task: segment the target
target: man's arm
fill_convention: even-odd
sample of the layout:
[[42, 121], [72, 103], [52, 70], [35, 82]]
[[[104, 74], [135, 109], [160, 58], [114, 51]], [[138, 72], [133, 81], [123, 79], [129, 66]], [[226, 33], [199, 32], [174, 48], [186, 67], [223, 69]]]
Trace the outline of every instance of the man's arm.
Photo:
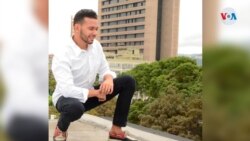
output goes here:
[[110, 69], [109, 65], [107, 61], [101, 45], [99, 43], [99, 52], [101, 64], [98, 71], [99, 77], [99, 81], [104, 81], [110, 77], [110, 75], [112, 79], [116, 78], [116, 73], [110, 70]]
[[72, 71], [71, 73], [70, 63], [69, 59], [64, 56], [54, 56], [52, 65], [52, 69], [55, 79], [57, 83], [57, 86], [60, 91], [61, 94], [65, 97], [70, 97], [78, 99], [84, 101], [82, 102], [86, 102], [88, 98], [89, 92], [89, 90], [84, 88], [78, 87], [74, 85]]
[[100, 50], [101, 62], [101, 66], [100, 66], [98, 74], [99, 74], [99, 80], [102, 80], [102, 82], [100, 86], [101, 93], [105, 95], [110, 94], [113, 92], [113, 86], [114, 88], [113, 79], [117, 77], [116, 76], [115, 72], [111, 71], [109, 67], [109, 65], [103, 52], [103, 50], [101, 46], [100, 44]]

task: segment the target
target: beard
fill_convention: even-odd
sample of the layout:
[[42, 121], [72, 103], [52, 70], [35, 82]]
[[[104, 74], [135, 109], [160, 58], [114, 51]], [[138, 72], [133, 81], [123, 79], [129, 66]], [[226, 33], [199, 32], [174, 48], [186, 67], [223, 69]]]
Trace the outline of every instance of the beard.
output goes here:
[[93, 40], [89, 40], [88, 37], [89, 36], [86, 36], [81, 30], [80, 32], [80, 36], [81, 40], [87, 44], [92, 44], [94, 40], [93, 38]]

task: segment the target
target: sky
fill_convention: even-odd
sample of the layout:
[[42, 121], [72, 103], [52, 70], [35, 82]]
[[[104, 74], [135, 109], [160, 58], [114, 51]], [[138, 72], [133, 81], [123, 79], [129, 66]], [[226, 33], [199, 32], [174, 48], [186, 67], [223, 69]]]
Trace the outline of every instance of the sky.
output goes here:
[[[65, 44], [67, 40], [70, 36], [70, 25], [71, 19], [70, 17], [74, 15], [79, 9], [83, 9], [85, 8], [92, 9], [98, 13], [98, 0], [50, 0], [49, 3], [49, 53], [55, 52], [61, 46]], [[202, 54], [202, 0], [180, 0], [180, 4], [179, 35], [179, 43], [178, 54]], [[192, 1], [192, 8], [190, 8], [190, 1]]]
[[178, 53], [181, 54], [202, 54], [202, 0], [180, 0], [180, 7], [179, 26], [179, 42]]
[[71, 18], [78, 10], [83, 9], [92, 9], [97, 12], [98, 12], [98, 0], [49, 0], [49, 53], [52, 53], [58, 50], [60, 50], [60, 46], [62, 46], [66, 44], [70, 36], [71, 22]]

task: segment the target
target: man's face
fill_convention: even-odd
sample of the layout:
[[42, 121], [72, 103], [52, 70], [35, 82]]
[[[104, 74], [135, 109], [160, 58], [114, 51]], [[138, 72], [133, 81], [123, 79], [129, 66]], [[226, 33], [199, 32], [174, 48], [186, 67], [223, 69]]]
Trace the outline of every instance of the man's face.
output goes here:
[[83, 20], [83, 21], [80, 27], [79, 35], [82, 41], [88, 44], [92, 44], [97, 34], [98, 26], [97, 19], [89, 18], [85, 17]]

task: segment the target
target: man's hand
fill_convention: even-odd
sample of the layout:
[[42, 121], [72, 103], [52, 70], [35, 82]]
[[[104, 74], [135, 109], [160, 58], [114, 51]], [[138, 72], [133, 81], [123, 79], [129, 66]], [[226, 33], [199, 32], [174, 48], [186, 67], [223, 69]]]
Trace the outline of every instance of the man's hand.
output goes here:
[[101, 90], [99, 89], [97, 90], [89, 90], [89, 94], [88, 97], [97, 97], [99, 101], [105, 101], [106, 99], [106, 94], [101, 93]]
[[[102, 93], [99, 93], [97, 96], [98, 100], [101, 101], [106, 101], [106, 95]], [[100, 90], [99, 89], [99, 91], [100, 91]]]
[[104, 78], [104, 82], [102, 83], [101, 83], [100, 87], [101, 93], [107, 95], [107, 94], [111, 94], [113, 91], [114, 83], [113, 85], [113, 80], [112, 76], [108, 75], [107, 74]]

